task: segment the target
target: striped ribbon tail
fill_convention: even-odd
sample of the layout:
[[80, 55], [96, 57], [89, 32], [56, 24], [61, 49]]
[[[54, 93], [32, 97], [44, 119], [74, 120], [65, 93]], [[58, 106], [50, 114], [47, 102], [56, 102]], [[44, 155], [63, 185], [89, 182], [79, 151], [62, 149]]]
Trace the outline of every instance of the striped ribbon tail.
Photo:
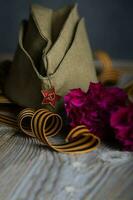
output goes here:
[[9, 99], [4, 96], [5, 95], [0, 94], [0, 103], [3, 104], [15, 104], [9, 100]]
[[113, 68], [112, 63], [112, 61], [110, 57], [106, 52], [102, 51], [96, 51], [96, 53], [95, 54], [97, 59], [103, 64], [103, 68], [101, 73], [99, 77], [99, 81], [100, 81], [105, 84], [109, 82], [116, 83], [117, 83], [118, 80], [123, 72], [121, 71], [123, 70], [120, 70]]
[[18, 127], [16, 119], [12, 117], [6, 116], [2, 114], [0, 114], [0, 123], [2, 123], [10, 126], [14, 128], [19, 129], [19, 127]]
[[62, 143], [57, 144], [57, 142], [53, 142], [54, 135], [55, 136], [59, 134], [61, 135], [64, 133], [61, 133], [63, 123], [62, 122], [62, 118], [57, 114], [51, 112], [45, 109], [33, 110], [35, 109], [26, 108], [19, 113], [17, 122], [13, 117], [8, 117], [1, 114], [0, 115], [0, 122], [3, 123], [7, 124], [15, 128], [19, 129], [26, 134], [32, 137], [34, 137], [38, 139], [38, 140], [52, 149], [58, 152], [66, 153], [71, 154], [77, 154], [86, 153], [96, 149], [97, 147], [100, 143], [100, 139], [94, 135], [90, 133], [86, 126], [82, 125], [76, 127], [71, 130], [68, 134], [64, 142]]

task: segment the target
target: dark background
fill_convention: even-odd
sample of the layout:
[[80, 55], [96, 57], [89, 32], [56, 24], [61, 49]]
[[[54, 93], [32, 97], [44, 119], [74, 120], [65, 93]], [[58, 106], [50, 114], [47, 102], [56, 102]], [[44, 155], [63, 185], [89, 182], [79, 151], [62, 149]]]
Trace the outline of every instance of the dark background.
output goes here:
[[[33, 0], [32, 3], [39, 3], [48, 7], [54, 8], [58, 8], [66, 4], [70, 4], [74, 2], [78, 2], [81, 16], [85, 16], [87, 28], [89, 34], [90, 40], [93, 50], [100, 49], [107, 51], [113, 58], [133, 59], [133, 0], [80, 0], [76, 1], [72, 0]], [[26, 0], [0, 0], [0, 53], [13, 53], [16, 47], [18, 36], [18, 32], [20, 21], [24, 18], [28, 18], [29, 12], [29, 7], [30, 1]]]

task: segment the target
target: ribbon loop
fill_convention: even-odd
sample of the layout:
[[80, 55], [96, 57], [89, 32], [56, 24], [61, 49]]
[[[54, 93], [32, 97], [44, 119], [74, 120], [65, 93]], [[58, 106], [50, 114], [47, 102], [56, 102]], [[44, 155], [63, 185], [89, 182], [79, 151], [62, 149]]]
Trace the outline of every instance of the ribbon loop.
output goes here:
[[34, 110], [32, 109], [27, 108], [23, 110], [19, 113], [17, 121], [18, 122], [18, 126], [22, 132], [23, 132], [28, 135], [32, 137], [35, 137], [34, 132], [32, 132], [31, 125], [31, 121], [32, 117], [34, 114]]

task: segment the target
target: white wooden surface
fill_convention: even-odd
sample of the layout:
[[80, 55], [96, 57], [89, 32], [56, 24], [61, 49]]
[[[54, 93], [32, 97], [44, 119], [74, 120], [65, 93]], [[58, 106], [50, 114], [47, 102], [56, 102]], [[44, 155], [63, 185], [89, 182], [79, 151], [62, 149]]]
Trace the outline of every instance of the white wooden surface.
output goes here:
[[133, 198], [133, 154], [131, 153], [115, 151], [102, 146], [96, 151], [83, 155], [66, 155], [50, 151], [45, 147], [40, 145], [38, 141], [27, 137], [19, 133], [16, 133], [14, 129], [1, 125], [0, 128], [0, 200], [132, 200]]

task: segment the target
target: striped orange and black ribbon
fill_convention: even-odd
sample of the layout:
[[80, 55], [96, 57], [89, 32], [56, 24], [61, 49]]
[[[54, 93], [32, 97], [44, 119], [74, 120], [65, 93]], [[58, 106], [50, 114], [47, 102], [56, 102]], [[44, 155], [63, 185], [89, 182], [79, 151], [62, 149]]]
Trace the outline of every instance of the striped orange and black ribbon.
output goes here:
[[95, 54], [96, 58], [102, 63], [103, 67], [102, 71], [99, 77], [98, 77], [100, 82], [104, 83], [105, 85], [108, 82], [112, 82], [117, 83], [118, 80], [121, 75], [122, 75], [123, 71], [119, 69], [120, 70], [113, 68], [112, 63], [112, 61], [110, 57], [106, 52], [102, 51], [96, 51]]
[[43, 109], [35, 110], [30, 108], [26, 108], [19, 113], [17, 120], [13, 117], [6, 116], [2, 114], [0, 114], [0, 122], [11, 126], [17, 129], [19, 129], [26, 134], [32, 137], [34, 137], [38, 139], [38, 140], [52, 149], [58, 152], [76, 154], [86, 153], [96, 149], [100, 143], [100, 139], [94, 135], [90, 133], [87, 127], [83, 125], [80, 125], [72, 129], [68, 134], [64, 142], [62, 143], [53, 142], [54, 135], [55, 136], [59, 134], [62, 135], [61, 131], [63, 123], [62, 122], [62, 118], [57, 114], [51, 112], [45, 109]]

